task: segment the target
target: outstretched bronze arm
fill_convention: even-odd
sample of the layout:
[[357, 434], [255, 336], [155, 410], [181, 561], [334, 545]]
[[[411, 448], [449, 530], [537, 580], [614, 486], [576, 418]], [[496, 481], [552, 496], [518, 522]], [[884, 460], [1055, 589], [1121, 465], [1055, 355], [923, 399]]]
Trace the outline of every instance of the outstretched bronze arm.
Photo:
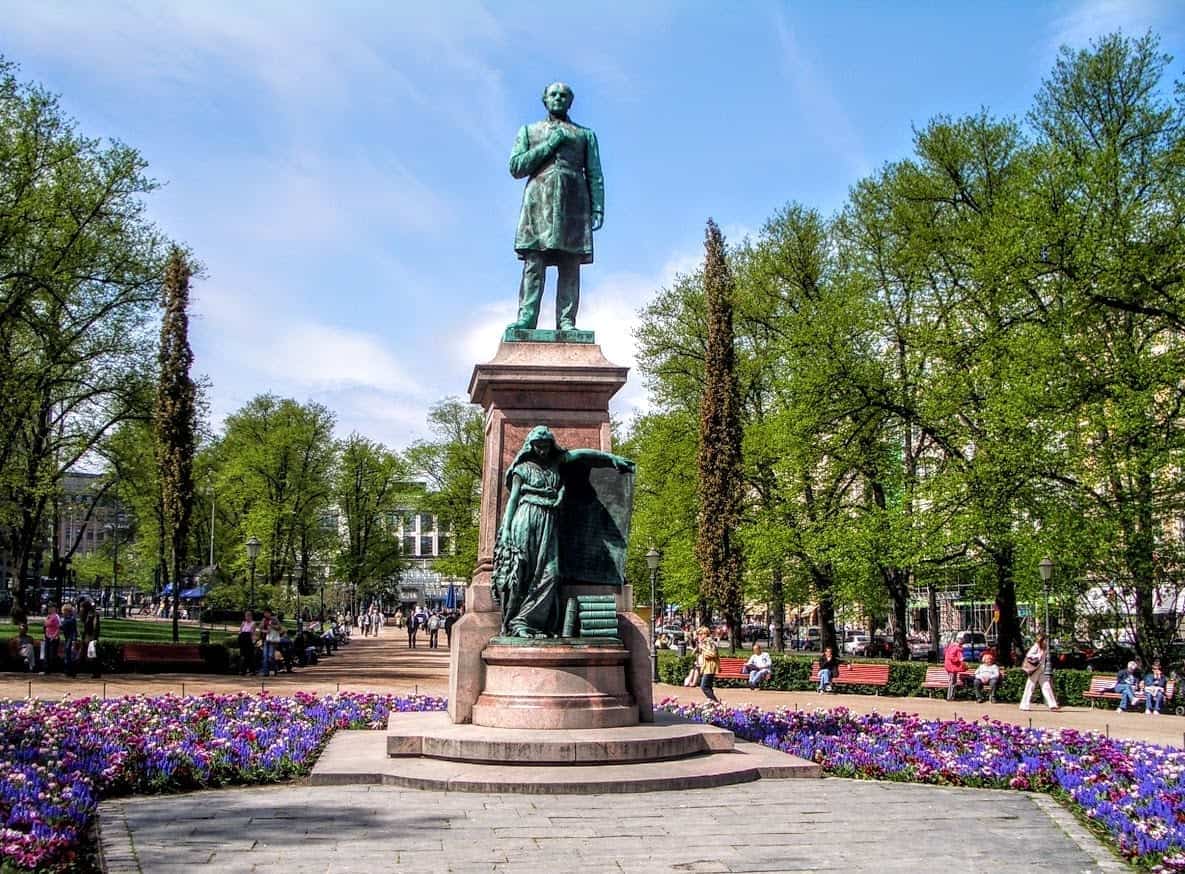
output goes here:
[[636, 466], [634, 462], [626, 458], [598, 450], [586, 448], [567, 450], [565, 461], [580, 461], [592, 467], [613, 467], [622, 472], [633, 472]]

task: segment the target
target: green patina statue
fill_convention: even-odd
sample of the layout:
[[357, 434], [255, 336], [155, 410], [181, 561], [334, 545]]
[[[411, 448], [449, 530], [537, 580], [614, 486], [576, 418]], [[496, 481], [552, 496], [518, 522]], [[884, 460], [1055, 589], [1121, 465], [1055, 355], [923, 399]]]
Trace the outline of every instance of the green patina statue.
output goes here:
[[[562, 450], [549, 428], [540, 425], [531, 430], [505, 476], [510, 492], [495, 548], [491, 589], [502, 610], [501, 636], [524, 639], [561, 636], [565, 622], [559, 588], [561, 581], [620, 584], [624, 568], [634, 464], [625, 458], [592, 449]], [[594, 468], [609, 468], [610, 479], [593, 477]]]
[[593, 231], [601, 229], [604, 212], [604, 188], [597, 141], [594, 131], [573, 123], [567, 114], [575, 96], [568, 85], [558, 82], [546, 87], [542, 98], [550, 118], [520, 128], [508, 167], [513, 178], [530, 177], [524, 193], [514, 247], [524, 265], [519, 294], [518, 317], [508, 330], [537, 328], [546, 266], [557, 267], [556, 324], [559, 331], [575, 331], [580, 289], [580, 265], [593, 262]]

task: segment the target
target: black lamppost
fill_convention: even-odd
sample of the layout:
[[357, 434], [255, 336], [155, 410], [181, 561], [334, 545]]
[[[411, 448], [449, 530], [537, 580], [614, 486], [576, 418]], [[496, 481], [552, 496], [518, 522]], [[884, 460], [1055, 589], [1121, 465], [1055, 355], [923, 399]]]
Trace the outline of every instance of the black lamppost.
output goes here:
[[1047, 682], [1051, 679], [1053, 655], [1052, 650], [1052, 641], [1050, 635], [1050, 616], [1049, 612], [1050, 602], [1049, 586], [1054, 564], [1050, 558], [1046, 557], [1041, 560], [1038, 567], [1044, 588], [1045, 610], [1045, 633], [1046, 643], [1045, 678]]
[[325, 587], [328, 582], [330, 575], [330, 567], [326, 565], [324, 574], [321, 585], [320, 598], [320, 614], [319, 619], [320, 623], [324, 623], [325, 619]]
[[250, 566], [250, 609], [254, 614], [255, 606], [255, 566], [261, 543], [254, 535], [246, 543]]
[[647, 566], [650, 572], [650, 593], [651, 619], [649, 631], [649, 640], [652, 664], [652, 671], [653, 681], [657, 683], [659, 679], [659, 667], [658, 656], [655, 639], [655, 624], [657, 620], [656, 607], [656, 585], [658, 569], [662, 553], [652, 546], [645, 555]]

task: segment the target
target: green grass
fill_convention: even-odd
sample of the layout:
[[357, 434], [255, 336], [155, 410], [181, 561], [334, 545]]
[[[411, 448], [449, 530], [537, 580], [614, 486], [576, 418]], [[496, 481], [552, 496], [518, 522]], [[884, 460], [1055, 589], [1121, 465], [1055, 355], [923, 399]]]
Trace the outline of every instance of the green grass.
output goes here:
[[[132, 619], [101, 618], [100, 623], [100, 639], [112, 642], [136, 641], [141, 642], [172, 642], [172, 623], [168, 622]], [[200, 643], [200, 630], [197, 626], [181, 625], [179, 631], [181, 643]], [[211, 640], [216, 643], [219, 638], [234, 631], [227, 626], [207, 626], [206, 630], [211, 630]], [[0, 641], [16, 636], [17, 627], [8, 622], [0, 624]], [[39, 640], [44, 636], [43, 623], [39, 620], [29, 622], [29, 633], [35, 639]]]

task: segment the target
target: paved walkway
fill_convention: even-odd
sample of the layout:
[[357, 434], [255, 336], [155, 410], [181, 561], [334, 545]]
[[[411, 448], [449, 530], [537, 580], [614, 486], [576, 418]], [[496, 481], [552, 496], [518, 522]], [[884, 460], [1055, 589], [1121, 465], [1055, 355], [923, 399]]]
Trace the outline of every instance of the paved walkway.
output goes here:
[[[428, 792], [377, 786], [315, 787], [304, 784], [110, 800], [101, 806], [101, 826], [111, 872], [182, 872], [199, 865], [215, 871], [351, 872], [383, 869], [480, 872], [623, 871], [735, 872], [825, 870], [882, 872], [911, 871], [1083, 872], [1128, 870], [1050, 798], [1019, 793], [827, 779], [815, 781], [767, 781], [724, 788], [635, 795], [541, 797]], [[1072, 708], [1055, 713], [941, 700], [720, 689], [725, 703], [794, 708], [846, 706], [857, 712], [902, 710], [936, 718], [988, 716], [1017, 723], [1094, 730], [1175, 745], [1185, 744], [1185, 719]], [[381, 638], [359, 638], [318, 665], [265, 681], [273, 692], [353, 690], [446, 694], [448, 650], [407, 649], [405, 634], [389, 628]], [[0, 696], [57, 698], [93, 694], [148, 694], [259, 689], [260, 679], [189, 674], [119, 675], [99, 680], [0, 674]], [[699, 691], [660, 684], [655, 697], [701, 702]]]
[[[101, 680], [80, 677], [73, 680], [60, 675], [46, 677], [14, 673], [0, 673], [0, 697], [24, 698], [30, 695], [54, 699], [66, 696], [221, 692], [265, 689], [281, 695], [293, 692], [372, 691], [447, 695], [448, 654], [443, 633], [438, 650], [427, 649], [426, 639], [414, 650], [408, 650], [404, 631], [388, 627], [380, 638], [355, 636], [350, 644], [317, 665], [267, 679], [180, 673], [111, 675]], [[812, 709], [845, 706], [858, 713], [904, 711], [935, 719], [986, 717], [1015, 724], [1087, 730], [1185, 748], [1185, 718], [1170, 715], [1152, 716], [1085, 707], [1069, 707], [1053, 714], [1037, 703], [1032, 711], [1022, 714], [1015, 704], [978, 705], [967, 699], [948, 702], [941, 698], [906, 698], [800, 692], [777, 692], [724, 688], [716, 691], [727, 705], [755, 704], [764, 708]], [[655, 687], [655, 702], [671, 697], [686, 703], [704, 701], [700, 691], [661, 683]]]
[[1129, 870], [1051, 799], [1022, 793], [829, 779], [772, 781], [674, 793], [548, 797], [434, 792], [366, 786], [253, 788], [107, 801], [99, 809], [109, 874], [212, 872], [283, 872], [287, 874], [400, 871], [548, 874], [555, 872], [700, 872], [910, 872], [1113, 872]]

